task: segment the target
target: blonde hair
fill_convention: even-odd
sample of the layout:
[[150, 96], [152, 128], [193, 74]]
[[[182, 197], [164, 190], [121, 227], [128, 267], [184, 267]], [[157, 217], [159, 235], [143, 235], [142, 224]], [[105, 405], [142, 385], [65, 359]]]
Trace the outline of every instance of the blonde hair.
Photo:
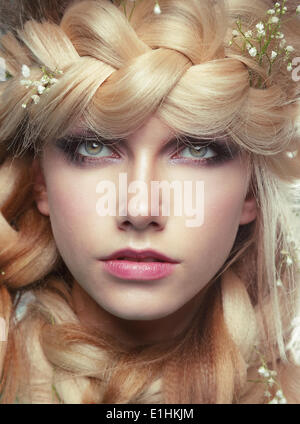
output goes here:
[[[0, 359], [2, 403], [13, 403], [17, 397], [23, 403], [210, 403], [265, 402], [263, 386], [247, 382], [255, 374], [260, 363], [254, 345], [277, 372], [288, 402], [298, 402], [300, 398], [299, 369], [287, 353], [285, 345], [290, 335], [292, 318], [296, 315], [300, 280], [296, 257], [300, 234], [291, 234], [296, 225], [295, 209], [300, 195], [293, 183], [300, 178], [300, 157], [288, 158], [286, 151], [299, 149], [300, 136], [297, 132], [300, 90], [281, 60], [270, 75], [252, 58], [227, 45], [235, 21], [239, 15], [247, 28], [252, 29], [274, 3], [264, 0], [232, 0], [224, 1], [200, 0], [160, 0], [161, 15], [153, 15], [153, 1], [138, 2], [130, 21], [124, 16], [122, 7], [105, 0], [59, 2], [39, 1], [36, 11], [26, 9], [25, 3], [8, 17], [6, 11], [7, 33], [1, 38], [0, 51], [13, 78], [0, 84], [1, 103], [0, 108], [0, 193], [0, 270], [4, 270], [0, 283], [0, 314], [7, 322], [7, 342], [0, 343]], [[88, 126], [104, 138], [126, 137], [142, 125], [153, 112], [176, 132], [202, 138], [226, 131], [239, 146], [247, 152], [252, 179], [248, 194], [257, 197], [258, 215], [254, 222], [240, 227], [230, 256], [206, 289], [203, 305], [188, 332], [165, 344], [128, 349], [106, 334], [84, 326], [77, 317], [71, 297], [73, 278], [58, 253], [52, 233], [49, 219], [38, 212], [34, 199], [32, 160], [49, 140], [63, 136], [77, 119], [83, 117]], [[30, 67], [33, 80], [41, 77], [40, 65], [65, 71], [47, 94], [42, 95], [39, 104], [23, 109], [22, 104], [30, 101], [31, 92], [20, 83], [22, 64]], [[300, 56], [300, 21], [296, 17], [282, 28], [288, 43], [294, 46], [296, 55]], [[31, 289], [36, 298], [19, 324], [13, 319], [19, 294]], [[266, 89], [256, 89], [249, 86], [249, 69], [261, 75], [266, 82]], [[283, 260], [282, 251], [286, 251], [294, 261], [289, 267]], [[22, 17], [20, 22], [15, 20], [19, 12]], [[283, 287], [276, 286], [279, 278]]]

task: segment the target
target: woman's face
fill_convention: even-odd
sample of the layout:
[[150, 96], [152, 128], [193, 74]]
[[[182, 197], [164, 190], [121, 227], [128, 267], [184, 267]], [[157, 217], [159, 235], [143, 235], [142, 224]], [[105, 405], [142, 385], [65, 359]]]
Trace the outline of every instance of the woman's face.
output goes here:
[[[127, 320], [155, 320], [180, 313], [184, 315], [193, 301], [218, 271], [228, 257], [235, 240], [239, 226], [254, 220], [256, 216], [256, 207], [254, 199], [246, 197], [249, 183], [245, 158], [232, 150], [233, 157], [224, 155], [221, 150], [203, 147], [197, 151], [183, 145], [178, 148], [173, 132], [154, 115], [137, 131], [126, 140], [113, 147], [90, 143], [79, 145], [80, 162], [71, 161], [56, 142], [45, 144], [40, 166], [36, 158], [34, 166], [36, 170], [36, 184], [41, 186], [42, 190], [36, 199], [37, 207], [42, 214], [49, 215], [55, 240], [61, 256], [76, 280], [97, 306], [112, 316]], [[185, 215], [176, 216], [172, 207], [169, 216], [151, 216], [151, 201], [141, 200], [136, 206], [136, 214], [127, 208], [127, 216], [118, 216], [118, 184], [120, 173], [126, 173], [127, 185], [136, 180], [144, 182], [151, 193], [151, 181], [181, 182], [192, 181], [193, 207], [196, 203], [196, 181], [201, 181], [204, 189], [200, 202], [203, 214], [203, 223], [197, 226], [188, 226], [187, 222], [192, 218]], [[129, 248], [137, 250], [154, 249], [177, 261], [170, 274], [154, 280], [138, 278], [122, 278], [107, 271], [101, 259], [122, 248]], [[95, 190], [103, 180], [115, 183], [117, 198], [116, 216], [99, 216], [99, 200], [103, 195]], [[219, 162], [203, 161], [212, 157], [224, 160]], [[127, 203], [138, 194], [128, 193]], [[171, 205], [174, 199], [171, 188]], [[73, 131], [78, 136], [79, 128]], [[220, 140], [221, 145], [226, 146], [225, 142]]]

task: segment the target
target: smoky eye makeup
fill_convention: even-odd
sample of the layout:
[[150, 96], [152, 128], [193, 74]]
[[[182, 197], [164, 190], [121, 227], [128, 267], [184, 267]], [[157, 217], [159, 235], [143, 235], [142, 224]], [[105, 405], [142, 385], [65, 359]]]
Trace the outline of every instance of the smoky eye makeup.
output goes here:
[[[230, 136], [223, 136], [206, 139], [201, 139], [190, 137], [186, 137], [177, 139], [177, 152], [182, 155], [183, 151], [188, 150], [191, 155], [191, 160], [188, 161], [189, 164], [204, 166], [210, 166], [225, 163], [235, 159], [242, 152], [240, 147], [230, 139]], [[213, 152], [213, 156], [206, 157], [209, 152]], [[181, 164], [184, 158], [179, 158]]]
[[[208, 139], [204, 139], [182, 136], [177, 136], [164, 144], [164, 151], [168, 151], [169, 159], [172, 164], [181, 164], [206, 167], [220, 165], [235, 159], [242, 150], [228, 136], [216, 137]], [[75, 166], [83, 167], [90, 167], [101, 166], [101, 164], [110, 163], [123, 159], [118, 147], [127, 140], [117, 139], [104, 139], [97, 134], [90, 131], [86, 131], [80, 133], [72, 134], [56, 140], [55, 145], [62, 153], [67, 162]], [[183, 156], [185, 151], [187, 156]]]
[[[120, 158], [120, 155], [116, 151], [116, 146], [120, 144], [121, 140], [111, 140], [105, 139], [94, 133], [90, 132], [85, 132], [78, 134], [71, 134], [55, 141], [55, 145], [62, 153], [68, 162], [74, 165], [88, 166], [95, 165], [101, 160], [104, 161], [108, 159], [113, 159]], [[105, 156], [97, 157], [98, 154], [105, 154]]]

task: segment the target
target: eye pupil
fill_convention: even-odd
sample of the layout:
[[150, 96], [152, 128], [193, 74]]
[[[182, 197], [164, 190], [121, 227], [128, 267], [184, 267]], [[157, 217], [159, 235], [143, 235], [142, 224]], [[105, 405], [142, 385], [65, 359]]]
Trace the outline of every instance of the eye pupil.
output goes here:
[[200, 157], [205, 156], [206, 153], [208, 148], [206, 145], [205, 147], [198, 145], [200, 146], [192, 147], [191, 148], [192, 154], [196, 153], [196, 156]]
[[101, 151], [103, 147], [99, 142], [93, 141], [87, 141], [85, 144], [85, 148], [88, 153], [91, 154], [97, 154]]

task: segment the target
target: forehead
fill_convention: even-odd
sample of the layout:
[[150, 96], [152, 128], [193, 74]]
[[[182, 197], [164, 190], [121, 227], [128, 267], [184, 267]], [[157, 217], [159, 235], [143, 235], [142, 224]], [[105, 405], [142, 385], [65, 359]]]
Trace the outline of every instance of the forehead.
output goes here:
[[167, 125], [160, 120], [157, 116], [153, 115], [138, 129], [128, 137], [128, 142], [134, 142], [136, 141], [143, 142], [143, 140], [155, 142], [160, 142], [168, 139], [176, 134], [174, 130], [173, 130]]
[[[177, 135], [179, 135], [176, 131], [171, 128], [160, 119], [154, 113], [142, 125], [129, 135], [126, 139], [129, 143], [133, 143], [137, 142], [141, 143], [145, 142], [146, 143], [151, 142], [151, 144], [158, 143], [166, 142]], [[75, 135], [81, 135], [85, 132], [92, 132], [92, 130], [82, 119], [68, 130], [68, 134]]]

